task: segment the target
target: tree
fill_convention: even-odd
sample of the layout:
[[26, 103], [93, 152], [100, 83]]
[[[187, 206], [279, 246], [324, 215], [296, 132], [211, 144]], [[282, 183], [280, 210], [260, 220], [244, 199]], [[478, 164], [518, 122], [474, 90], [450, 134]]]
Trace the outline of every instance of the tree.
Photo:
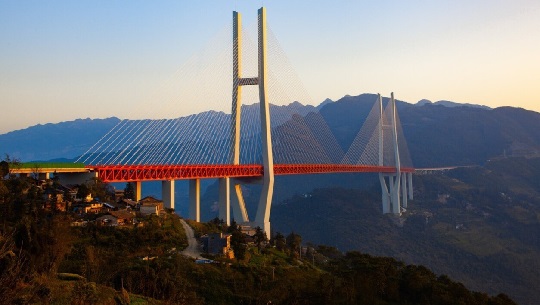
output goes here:
[[286, 240], [284, 235], [279, 232], [277, 232], [273, 239], [273, 243], [276, 248], [277, 249], [281, 251], [285, 250], [286, 246]]
[[3, 203], [5, 199], [4, 199], [9, 193], [9, 191], [5, 184], [3, 180], [0, 180], [0, 203]]
[[300, 247], [302, 240], [301, 236], [292, 232], [286, 237], [286, 243], [291, 252], [291, 256], [295, 256], [298, 255], [300, 248]]
[[245, 255], [247, 247], [244, 240], [244, 235], [241, 231], [240, 227], [234, 222], [228, 227], [227, 232], [231, 234], [231, 246], [237, 259], [242, 260], [245, 258]]
[[87, 197], [90, 193], [90, 190], [86, 184], [83, 184], [79, 185], [76, 197], [79, 198], [83, 199]]
[[0, 164], [0, 173], [2, 174], [2, 178], [9, 174], [11, 174], [11, 169], [16, 168], [21, 168], [21, 161], [15, 158], [11, 158], [8, 154], [6, 154], [4, 159]]
[[102, 201], [106, 201], [111, 199], [114, 198], [114, 191], [111, 186], [107, 183], [103, 182], [102, 180], [98, 178], [94, 178], [92, 182], [89, 186], [90, 191], [94, 198], [98, 198]]
[[126, 182], [126, 186], [124, 189], [124, 198], [126, 199], [135, 200], [135, 188], [132, 182], [128, 182], [127, 184]]
[[258, 248], [260, 251], [261, 245], [261, 244], [267, 241], [267, 239], [266, 235], [263, 231], [258, 225], [256, 228], [256, 231], [254, 237]]
[[0, 231], [0, 300], [6, 304], [10, 304], [15, 303], [15, 301], [19, 296], [23, 287], [20, 283], [25, 278], [24, 261], [20, 251], [17, 251], [12, 235]]
[[93, 282], [86, 282], [86, 280], [80, 280], [75, 283], [72, 291], [71, 300], [71, 304], [75, 305], [92, 304], [96, 304], [98, 300], [98, 292], [96, 284]]
[[0, 162], [0, 180], [1, 180], [6, 176], [9, 174], [9, 163], [5, 160], [4, 160]]

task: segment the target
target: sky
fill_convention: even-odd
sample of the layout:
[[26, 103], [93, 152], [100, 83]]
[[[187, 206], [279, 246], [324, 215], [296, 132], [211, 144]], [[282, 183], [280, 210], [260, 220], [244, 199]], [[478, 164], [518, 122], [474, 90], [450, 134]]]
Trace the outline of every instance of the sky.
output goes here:
[[34, 125], [83, 118], [129, 117], [130, 109], [148, 100], [188, 59], [224, 28], [231, 24], [232, 11], [236, 10], [242, 13], [245, 25], [255, 26], [258, 7], [266, 6], [269, 25], [314, 103], [319, 103], [328, 98], [336, 100], [343, 96], [379, 92], [387, 97], [393, 91], [398, 99], [413, 103], [422, 99], [451, 101], [486, 105], [491, 107], [508, 106], [519, 107], [540, 112], [540, 100], [536, 91], [540, 86], [540, 0], [463, 0], [441, 1], [415, 0], [357, 0], [351, 1], [303, 0], [113, 1], [32, 1], [0, 0], [0, 105], [1, 109], [0, 134]]

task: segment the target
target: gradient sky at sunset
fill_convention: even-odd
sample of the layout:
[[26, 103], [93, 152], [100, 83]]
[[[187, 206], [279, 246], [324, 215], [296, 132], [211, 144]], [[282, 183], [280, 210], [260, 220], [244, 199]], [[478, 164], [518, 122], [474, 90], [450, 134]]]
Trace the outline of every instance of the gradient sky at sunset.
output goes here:
[[217, 32], [230, 23], [233, 9], [242, 12], [245, 24], [255, 24], [257, 8], [264, 5], [267, 9], [269, 24], [299, 76], [315, 102], [322, 102], [326, 97], [336, 100], [346, 94], [375, 93], [386, 95], [393, 91], [399, 99], [414, 103], [420, 99], [441, 100], [480, 104], [496, 107], [506, 105], [540, 111], [540, 99], [537, 92], [540, 87], [540, 1], [533, 0], [373, 1], [274, 0], [258, 1], [249, 0], [177, 1], [19, 1], [0, 0], [0, 104], [2, 111], [0, 134], [40, 123], [56, 122], [84, 118], [124, 117], [125, 110], [131, 103], [159, 87], [195, 52]]

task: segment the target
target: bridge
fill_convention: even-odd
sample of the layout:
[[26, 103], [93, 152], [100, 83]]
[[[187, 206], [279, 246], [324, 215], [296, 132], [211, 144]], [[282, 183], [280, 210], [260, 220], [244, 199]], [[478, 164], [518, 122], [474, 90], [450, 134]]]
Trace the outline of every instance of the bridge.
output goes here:
[[[210, 94], [214, 91], [227, 91], [228, 97], [217, 99], [232, 101], [230, 112], [210, 110], [199, 114], [172, 119], [146, 120], [123, 120], [76, 161], [85, 163], [85, 170], [106, 182], [134, 182], [139, 200], [143, 181], [162, 181], [163, 199], [169, 207], [174, 207], [174, 180], [189, 179], [189, 217], [200, 222], [200, 179], [219, 179], [219, 217], [230, 225], [231, 209], [237, 222], [261, 227], [269, 236], [270, 232], [270, 214], [274, 188], [274, 176], [279, 175], [338, 173], [378, 173], [382, 191], [382, 213], [400, 214], [413, 197], [412, 175], [414, 171], [400, 124], [393, 92], [390, 98], [384, 99], [379, 95], [359, 132], [347, 150], [343, 148], [321, 114], [313, 107], [308, 111], [297, 103], [276, 106], [277, 101], [295, 102], [289, 96], [290, 89], [298, 89], [295, 85], [274, 71], [273, 67], [282, 65], [283, 60], [271, 60], [280, 50], [273, 45], [269, 48], [268, 39], [275, 40], [268, 29], [265, 7], [258, 10], [257, 47], [248, 52], [250, 41], [243, 26], [240, 13], [233, 11], [232, 39], [229, 53], [218, 54], [220, 61], [217, 66], [204, 66], [199, 70], [208, 72], [200, 77], [191, 72], [181, 85], [191, 91], [195, 80], [201, 80], [202, 88], [191, 95], [184, 95], [185, 103], [193, 103], [188, 97], [204, 103], [214, 99]], [[248, 215], [242, 189], [243, 185], [261, 184], [262, 188], [255, 217]], [[222, 70], [228, 59], [232, 64], [231, 70], [226, 69], [229, 77], [227, 86], [221, 86], [216, 71]], [[249, 88], [257, 88], [256, 92], [249, 95]], [[248, 61], [254, 53], [257, 60]], [[243, 103], [244, 98], [254, 104]]]

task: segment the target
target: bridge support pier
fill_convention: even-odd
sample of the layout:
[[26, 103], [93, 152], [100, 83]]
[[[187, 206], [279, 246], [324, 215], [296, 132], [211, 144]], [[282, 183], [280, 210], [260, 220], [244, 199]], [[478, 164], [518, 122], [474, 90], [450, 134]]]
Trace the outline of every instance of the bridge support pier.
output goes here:
[[46, 180], [50, 179], [50, 173], [46, 172], [48, 173], [39, 173], [38, 176], [38, 180]]
[[189, 218], [198, 222], [200, 222], [200, 179], [191, 179], [193, 180], [189, 180]]
[[162, 181], [162, 199], [164, 202], [164, 206], [168, 208], [175, 209], [175, 197], [174, 199], [175, 191], [175, 181], [173, 180], [166, 180]]
[[[401, 175], [391, 174], [384, 174], [380, 173], [379, 176], [382, 192], [382, 209], [384, 214], [392, 213], [393, 214], [401, 214], [401, 206], [400, 202], [401, 196]], [[388, 177], [388, 182], [386, 181]]]
[[224, 221], [228, 225], [230, 225], [230, 180], [229, 176], [224, 178], [219, 178], [219, 218]]
[[408, 199], [407, 192], [408, 194], [407, 187], [407, 173], [402, 173], [401, 176], [401, 180], [402, 202], [402, 206], [403, 208], [407, 208], [408, 203]]
[[134, 187], [134, 194], [135, 196], [134, 201], [140, 201], [142, 198], [142, 181], [135, 181], [134, 183], [133, 181]]
[[409, 200], [414, 200], [413, 189], [412, 173], [407, 173], [408, 187], [408, 194]]

